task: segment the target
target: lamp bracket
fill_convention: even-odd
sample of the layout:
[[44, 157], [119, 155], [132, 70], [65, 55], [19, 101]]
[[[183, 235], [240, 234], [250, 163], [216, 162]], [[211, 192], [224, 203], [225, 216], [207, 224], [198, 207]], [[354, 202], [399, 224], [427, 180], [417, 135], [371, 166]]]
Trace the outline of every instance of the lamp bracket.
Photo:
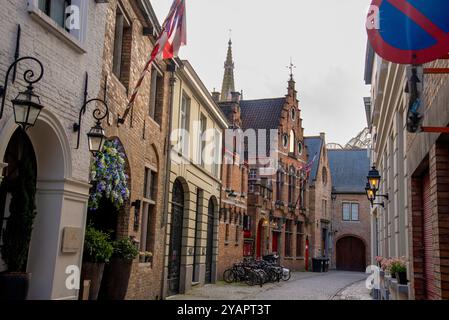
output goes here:
[[105, 102], [107, 93], [107, 79], [106, 77], [105, 87], [104, 100], [96, 98], [88, 100], [88, 88], [89, 76], [86, 71], [85, 79], [84, 102], [80, 110], [79, 115], [78, 123], [73, 123], [73, 131], [78, 133], [77, 138], [77, 144], [76, 149], [79, 149], [81, 129], [82, 117], [85, 113], [87, 109], [87, 106], [93, 102], [97, 103], [103, 106], [104, 111], [97, 106], [93, 112], [93, 118], [97, 121], [97, 125], [100, 125], [102, 120], [109, 115], [109, 109], [107, 103]]
[[23, 77], [24, 81], [28, 84], [27, 87], [29, 90], [33, 90], [33, 85], [41, 80], [44, 74], [44, 69], [42, 63], [36, 58], [30, 56], [26, 56], [21, 58], [16, 59], [9, 67], [6, 74], [3, 86], [0, 86], [0, 96], [2, 97], [0, 109], [0, 119], [2, 118], [6, 100], [8, 85], [8, 81], [10, 77], [11, 72], [16, 68], [19, 63], [26, 60], [32, 61], [38, 64], [40, 72], [36, 74], [32, 69], [28, 69], [23, 73]]

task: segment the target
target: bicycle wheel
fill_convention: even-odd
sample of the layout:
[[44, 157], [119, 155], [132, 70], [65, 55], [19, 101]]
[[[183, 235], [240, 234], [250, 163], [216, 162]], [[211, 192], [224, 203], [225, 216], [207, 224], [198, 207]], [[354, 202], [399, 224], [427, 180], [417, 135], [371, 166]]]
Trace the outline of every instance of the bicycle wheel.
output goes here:
[[235, 280], [234, 274], [234, 270], [232, 269], [228, 269], [224, 271], [223, 276], [223, 280], [227, 283], [233, 283]]
[[257, 282], [257, 276], [255, 272], [253, 271], [248, 271], [245, 277], [245, 283], [249, 286], [254, 286]]

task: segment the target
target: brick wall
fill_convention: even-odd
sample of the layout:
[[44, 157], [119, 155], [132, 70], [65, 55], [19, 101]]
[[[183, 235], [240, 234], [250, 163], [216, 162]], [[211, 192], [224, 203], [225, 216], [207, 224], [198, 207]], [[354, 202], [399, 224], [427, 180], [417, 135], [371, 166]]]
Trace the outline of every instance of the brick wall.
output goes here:
[[[412, 192], [413, 256], [412, 264], [413, 272], [412, 283], [414, 287], [414, 295], [416, 299], [449, 299], [449, 192], [449, 144], [444, 134], [430, 149], [428, 161], [424, 160], [424, 170], [418, 169], [411, 182]], [[422, 212], [422, 175], [427, 171], [430, 175], [430, 194], [432, 221], [433, 243], [433, 263], [434, 285], [436, 290], [435, 295], [429, 295], [426, 291], [425, 286], [426, 282], [424, 268], [423, 227]]]
[[[221, 205], [220, 222], [218, 236], [218, 252], [217, 273], [218, 279], [222, 279], [223, 272], [237, 262], [242, 261], [243, 257], [244, 232], [243, 227], [243, 222], [244, 216], [248, 214], [247, 210], [248, 190], [248, 165], [241, 163], [243, 159], [236, 159], [236, 164], [229, 164], [228, 161], [223, 161], [222, 168], [222, 176]], [[233, 106], [234, 112], [230, 114], [228, 120], [230, 123], [237, 124], [241, 123], [241, 118], [240, 109], [237, 103]], [[236, 197], [228, 196], [231, 190], [235, 192]], [[233, 154], [228, 153], [224, 156], [233, 157]], [[225, 239], [228, 232], [228, 240]]]
[[[326, 144], [323, 133], [322, 138], [322, 143], [316, 177], [309, 189], [309, 195], [310, 199], [309, 206], [309, 213], [310, 219], [313, 223], [310, 228], [311, 236], [310, 243], [309, 241], [311, 257], [320, 257], [324, 254], [321, 247], [322, 228], [326, 228], [330, 232], [331, 224], [331, 206], [332, 202], [331, 199], [332, 185], [331, 172], [329, 167], [329, 163], [326, 150]], [[326, 183], [323, 179], [323, 170], [326, 170]], [[323, 202], [324, 199], [325, 205]]]
[[[365, 194], [336, 194], [336, 198], [332, 203], [332, 222], [334, 235], [333, 236], [332, 266], [336, 268], [337, 241], [346, 236], [354, 236], [362, 240], [365, 244], [366, 264], [370, 265], [371, 247], [370, 245], [371, 241], [371, 231], [370, 204]], [[353, 202], [359, 204], [359, 221], [343, 221], [343, 202]]]
[[149, 117], [149, 111], [151, 74], [148, 74], [142, 85], [132, 111], [123, 125], [117, 126], [118, 115], [123, 115], [129, 93], [136, 83], [153, 47], [152, 40], [148, 37], [142, 35], [142, 29], [148, 22], [143, 19], [134, 2], [126, 0], [120, 1], [126, 14], [132, 22], [130, 32], [124, 32], [124, 62], [122, 66], [122, 82], [115, 76], [112, 71], [117, 0], [111, 0], [108, 5], [103, 66], [103, 75], [108, 78], [108, 93], [107, 97], [111, 114], [106, 132], [108, 137], [117, 137], [121, 142], [126, 152], [130, 178], [130, 202], [125, 205], [119, 216], [118, 233], [120, 237], [133, 236], [140, 241], [142, 208], [138, 215], [139, 230], [135, 231], [134, 226], [135, 208], [131, 208], [130, 203], [136, 200], [142, 200], [143, 194], [145, 166], [157, 171], [157, 181], [155, 207], [154, 233], [151, 237], [154, 241], [153, 263], [142, 264], [137, 261], [134, 262], [126, 299], [155, 299], [161, 297], [161, 280], [163, 268], [163, 245], [165, 230], [161, 223], [164, 197], [165, 164], [164, 143], [166, 137], [168, 124], [169, 86], [170, 75], [164, 63], [159, 65], [163, 72], [164, 86], [162, 101], [158, 112], [162, 114], [162, 121], [161, 126]]

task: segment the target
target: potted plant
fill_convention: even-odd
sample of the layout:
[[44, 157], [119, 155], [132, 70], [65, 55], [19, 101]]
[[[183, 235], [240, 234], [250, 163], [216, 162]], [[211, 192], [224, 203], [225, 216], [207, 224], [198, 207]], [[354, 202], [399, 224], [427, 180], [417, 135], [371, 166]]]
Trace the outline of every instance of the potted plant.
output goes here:
[[152, 263], [153, 259], [153, 253], [151, 252], [145, 252], [145, 262], [148, 263]]
[[393, 260], [390, 267], [390, 272], [393, 276], [393, 273], [399, 284], [403, 285], [407, 285], [407, 274], [406, 263], [405, 258], [399, 258]]
[[111, 261], [105, 268], [100, 295], [100, 299], [113, 300], [124, 300], [126, 295], [131, 274], [133, 260], [139, 256], [139, 252], [134, 241], [130, 238], [125, 238], [113, 242], [113, 252]]
[[26, 272], [26, 265], [33, 226], [36, 215], [35, 199], [36, 189], [36, 184], [35, 171], [31, 162], [26, 160], [21, 160], [18, 164], [18, 174], [17, 184], [13, 187], [12, 197], [9, 209], [10, 215], [4, 231], [2, 235], [3, 245], [1, 249], [2, 258], [7, 266], [7, 271], [0, 274], [0, 300], [25, 300], [27, 296], [31, 274]]
[[89, 295], [89, 300], [97, 300], [105, 266], [105, 263], [109, 262], [113, 252], [113, 247], [110, 241], [109, 235], [93, 228], [92, 226], [87, 226], [84, 244], [83, 262], [81, 278], [83, 284], [84, 280], [91, 280]]

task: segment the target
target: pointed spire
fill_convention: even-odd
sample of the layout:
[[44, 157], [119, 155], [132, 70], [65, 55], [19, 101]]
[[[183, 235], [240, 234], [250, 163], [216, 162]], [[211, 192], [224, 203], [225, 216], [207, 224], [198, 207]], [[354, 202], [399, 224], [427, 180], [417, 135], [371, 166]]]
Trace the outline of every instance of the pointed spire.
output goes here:
[[232, 94], [235, 90], [234, 77], [234, 64], [232, 54], [232, 41], [230, 37], [228, 44], [228, 46], [227, 57], [224, 66], [225, 70], [223, 80], [221, 94], [221, 101], [228, 101], [232, 100]]
[[295, 84], [293, 71], [296, 67], [293, 63], [292, 58], [290, 58], [290, 63], [287, 67], [290, 71], [290, 77], [288, 83], [288, 95], [293, 97], [295, 100], [297, 97], [297, 93], [295, 88]]

